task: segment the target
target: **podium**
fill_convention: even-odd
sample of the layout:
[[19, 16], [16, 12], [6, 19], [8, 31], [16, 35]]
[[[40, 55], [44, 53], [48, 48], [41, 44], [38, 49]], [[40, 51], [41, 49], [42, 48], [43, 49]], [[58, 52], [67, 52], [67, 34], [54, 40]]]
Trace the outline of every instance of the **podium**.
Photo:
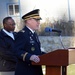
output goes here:
[[44, 54], [39, 56], [40, 60], [40, 61], [41, 62], [37, 63], [32, 62], [33, 65], [45, 65], [46, 67], [46, 75], [67, 75], [67, 66], [70, 64], [75, 64], [75, 57], [74, 59], [75, 55], [75, 50], [73, 49], [57, 49], [57, 50], [50, 52], [46, 54]]

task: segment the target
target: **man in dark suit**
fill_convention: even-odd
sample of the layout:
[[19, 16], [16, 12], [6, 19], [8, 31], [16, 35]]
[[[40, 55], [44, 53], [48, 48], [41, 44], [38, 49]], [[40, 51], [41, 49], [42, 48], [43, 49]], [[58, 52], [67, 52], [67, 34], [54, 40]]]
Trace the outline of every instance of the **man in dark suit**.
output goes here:
[[43, 75], [41, 66], [35, 66], [31, 64], [32, 61], [36, 63], [40, 62], [40, 58], [38, 56], [42, 54], [40, 47], [40, 42], [36, 33], [35, 30], [38, 30], [40, 23], [41, 16], [40, 18], [39, 13], [39, 9], [34, 9], [36, 10], [31, 11], [23, 16], [22, 19], [23, 19], [25, 23], [25, 27], [19, 32], [18, 32], [16, 41], [15, 50], [14, 52], [17, 56], [19, 60], [18, 61], [15, 73], [15, 75]]
[[[3, 29], [0, 30], [0, 69], [1, 75], [10, 75], [8, 74], [13, 75], [14, 75], [15, 68], [16, 64], [16, 60], [17, 61], [15, 56], [12, 51], [14, 49], [15, 37], [14, 35], [16, 34], [13, 32], [15, 28], [15, 24], [14, 20], [10, 17], [5, 17], [3, 20]], [[10, 74], [10, 72], [11, 72], [11, 73]]]

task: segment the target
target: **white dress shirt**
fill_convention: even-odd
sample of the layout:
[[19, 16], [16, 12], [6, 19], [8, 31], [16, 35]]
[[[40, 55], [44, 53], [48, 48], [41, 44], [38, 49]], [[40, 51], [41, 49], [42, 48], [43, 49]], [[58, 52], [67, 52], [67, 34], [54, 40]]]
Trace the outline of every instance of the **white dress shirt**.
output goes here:
[[14, 32], [9, 32], [4, 29], [3, 30], [4, 32], [14, 40], [15, 40], [13, 33]]
[[30, 27], [26, 26], [34, 35], [35, 30], [34, 32]]

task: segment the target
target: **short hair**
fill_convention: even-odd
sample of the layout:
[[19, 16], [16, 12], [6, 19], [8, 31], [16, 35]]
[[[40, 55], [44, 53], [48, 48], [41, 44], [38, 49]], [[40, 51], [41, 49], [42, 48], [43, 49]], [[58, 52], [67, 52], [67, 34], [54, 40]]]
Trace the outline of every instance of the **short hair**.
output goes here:
[[4, 24], [10, 19], [12, 19], [12, 17], [5, 17], [3, 20], [3, 24]]

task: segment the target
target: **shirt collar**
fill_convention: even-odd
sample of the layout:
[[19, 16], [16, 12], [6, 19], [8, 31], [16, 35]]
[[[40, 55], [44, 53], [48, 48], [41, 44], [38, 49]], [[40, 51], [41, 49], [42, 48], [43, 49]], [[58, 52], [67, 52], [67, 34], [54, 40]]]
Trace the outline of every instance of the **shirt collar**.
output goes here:
[[14, 40], [15, 40], [13, 33], [14, 32], [9, 32], [4, 29], [3, 30], [4, 32]]
[[31, 27], [25, 26], [34, 34], [35, 31], [30, 28]]
[[14, 33], [12, 32], [13, 31], [9, 32], [4, 29], [2, 30], [7, 34]]

